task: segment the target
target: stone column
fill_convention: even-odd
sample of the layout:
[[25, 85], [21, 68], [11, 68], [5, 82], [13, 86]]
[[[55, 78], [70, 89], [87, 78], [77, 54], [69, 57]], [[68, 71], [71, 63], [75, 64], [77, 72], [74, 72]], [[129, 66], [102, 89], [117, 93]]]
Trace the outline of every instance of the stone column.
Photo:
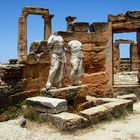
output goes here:
[[26, 20], [27, 15], [23, 15], [19, 17], [18, 22], [18, 62], [20, 63], [24, 63], [26, 59], [27, 53], [27, 29], [26, 25], [27, 27], [26, 23], [27, 25]]
[[44, 40], [48, 40], [49, 37], [52, 31], [51, 26], [51, 19], [55, 16], [53, 15], [45, 15], [41, 16], [44, 18]]

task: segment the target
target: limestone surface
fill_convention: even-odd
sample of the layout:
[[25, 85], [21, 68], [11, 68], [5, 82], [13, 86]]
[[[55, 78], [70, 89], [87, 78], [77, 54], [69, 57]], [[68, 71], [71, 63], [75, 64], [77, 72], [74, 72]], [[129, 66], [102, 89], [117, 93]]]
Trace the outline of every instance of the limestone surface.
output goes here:
[[117, 96], [117, 98], [121, 99], [125, 99], [132, 100], [134, 102], [138, 101], [137, 100], [137, 98], [135, 94], [127, 94], [129, 95], [125, 95]]
[[68, 100], [74, 99], [76, 96], [77, 95], [83, 93], [87, 94], [84, 92], [86, 92], [88, 87], [86, 86], [88, 85], [82, 85], [80, 86], [72, 86], [56, 89], [46, 90], [45, 88], [41, 90], [41, 95], [46, 96], [57, 98], [60, 98]]
[[30, 107], [35, 110], [40, 112], [55, 113], [59, 113], [63, 111], [66, 111], [67, 109], [67, 101], [64, 99], [60, 99], [56, 98], [58, 99], [54, 98], [44, 97], [37, 96], [39, 97], [36, 97], [28, 98], [26, 101], [27, 106]]
[[71, 113], [65, 112], [61, 112], [63, 113], [55, 114], [51, 114], [47, 115], [47, 116], [52, 123], [59, 128], [66, 130], [74, 130], [80, 128], [84, 128], [88, 126], [89, 124], [88, 120], [85, 118], [81, 116]]

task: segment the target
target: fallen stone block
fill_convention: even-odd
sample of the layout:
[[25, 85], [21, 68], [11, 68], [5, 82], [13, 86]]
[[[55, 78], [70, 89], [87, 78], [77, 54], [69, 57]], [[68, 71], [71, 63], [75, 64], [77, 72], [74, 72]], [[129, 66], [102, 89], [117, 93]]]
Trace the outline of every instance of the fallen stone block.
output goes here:
[[59, 113], [67, 110], [67, 101], [65, 99], [61, 99], [53, 98], [45, 97], [37, 96], [39, 97], [34, 97], [26, 99], [27, 108], [28, 107], [29, 107], [35, 110], [36, 111], [42, 112], [53, 113]]
[[131, 100], [134, 102], [138, 101], [137, 100], [137, 98], [135, 94], [127, 94], [129, 95], [125, 95], [117, 96], [118, 99], [122, 99]]
[[52, 124], [61, 129], [64, 130], [72, 131], [76, 129], [83, 128], [87, 127], [89, 125], [89, 121], [85, 118], [81, 116], [71, 113], [65, 112], [61, 112], [63, 113], [55, 114], [47, 114], [47, 112], [45, 116], [47, 120], [48, 121], [52, 123]]

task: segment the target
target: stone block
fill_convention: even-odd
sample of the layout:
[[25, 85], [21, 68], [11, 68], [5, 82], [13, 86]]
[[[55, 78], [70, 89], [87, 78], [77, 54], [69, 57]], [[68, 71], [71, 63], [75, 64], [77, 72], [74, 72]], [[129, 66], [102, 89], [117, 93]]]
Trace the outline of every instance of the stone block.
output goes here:
[[25, 65], [19, 64], [10, 64], [8, 65], [0, 65], [0, 77], [2, 80], [7, 79], [18, 79], [16, 80], [21, 79], [22, 73], [24, 66]]
[[115, 23], [120, 22], [125, 22], [126, 20], [126, 14], [122, 14], [114, 15], [109, 14], [108, 17], [108, 21]]
[[108, 108], [109, 111], [110, 109], [110, 113], [115, 117], [117, 117], [128, 111], [133, 111], [133, 102], [130, 100], [117, 100], [119, 101], [107, 103], [103, 105], [104, 107]]
[[22, 81], [10, 80], [11, 81], [6, 81], [6, 83], [1, 84], [0, 82], [0, 98], [6, 97], [10, 95], [13, 95], [20, 92], [24, 91], [25, 89], [24, 83]]
[[[106, 119], [112, 117], [119, 117], [124, 113], [127, 111], [132, 111], [133, 109], [133, 102], [129, 100], [116, 99], [112, 99], [111, 101], [110, 99], [110, 102], [106, 103], [103, 104], [98, 106], [89, 108], [90, 109], [86, 109], [82, 111], [80, 111], [80, 113], [81, 115], [86, 118], [92, 123], [96, 123], [104, 119]], [[96, 99], [94, 98], [96, 97], [92, 97], [88, 96], [87, 99], [87, 100], [91, 102], [92, 101]], [[96, 98], [97, 100], [109, 101], [109, 97], [104, 100], [104, 98]]]
[[30, 48], [30, 53], [33, 53], [38, 54], [42, 52], [48, 51], [47, 45], [47, 41], [45, 40], [41, 40], [43, 41], [35, 41], [31, 43]]
[[137, 100], [137, 98], [135, 94], [129, 94], [125, 95], [117, 96], [118, 99], [122, 99], [131, 100], [134, 102], [138, 101]]
[[85, 73], [83, 77], [82, 82], [88, 84], [96, 84], [94, 83], [99, 84], [107, 84], [108, 80], [109, 80], [108, 75], [106, 72], [96, 72], [98, 73], [87, 74]]
[[97, 53], [102, 52], [105, 50], [105, 46], [100, 46], [102, 47], [98, 46], [95, 46], [95, 44], [89, 44], [91, 43], [87, 44], [83, 44], [82, 47], [82, 51], [87, 52], [93, 52]]
[[26, 64], [38, 64], [38, 59], [36, 54], [35, 53], [31, 53], [27, 55]]
[[93, 84], [88, 84], [88, 91], [87, 89], [88, 95], [89, 95], [97, 97], [107, 97], [106, 93], [106, 89], [107, 89], [106, 85], [100, 84], [95, 84], [97, 83]]
[[108, 30], [108, 26], [109, 26], [108, 22], [95, 22], [91, 24], [90, 27], [90, 31], [93, 32], [104, 32]]
[[23, 79], [29, 79], [27, 78], [32, 79], [34, 79], [39, 77], [39, 65], [35, 65], [37, 64], [33, 65], [26, 65], [23, 70], [23, 74], [22, 72], [23, 76]]
[[126, 14], [127, 21], [129, 21], [140, 20], [140, 11], [132, 10], [134, 11], [127, 11]]
[[88, 32], [89, 27], [89, 23], [85, 22], [72, 22], [74, 23], [70, 23], [69, 25], [70, 27], [70, 24], [72, 24], [71, 27], [72, 28], [71, 31], [76, 32]]
[[88, 74], [96, 72], [103, 71], [105, 70], [105, 58], [106, 60], [105, 52], [101, 52], [97, 53], [93, 52], [84, 52], [84, 59], [85, 73], [89, 73]]
[[46, 51], [41, 53], [38, 55], [38, 63], [45, 64], [51, 65], [50, 64], [51, 60], [50, 59], [50, 52]]
[[53, 115], [55, 114], [47, 114], [46, 116], [47, 120], [49, 120], [51, 122], [57, 127], [64, 130], [71, 131], [76, 130], [74, 129], [84, 128], [88, 126], [89, 125], [89, 121], [85, 118], [81, 116], [71, 113], [65, 112], [63, 112], [61, 113]]
[[104, 105], [100, 105], [96, 107], [92, 107], [88, 109], [81, 111], [80, 110], [80, 115], [81, 115], [86, 118], [92, 123], [96, 123], [101, 121], [102, 120], [109, 118], [111, 115], [109, 109], [103, 106]]
[[51, 89], [47, 91], [45, 88], [41, 90], [41, 95], [51, 97], [64, 99], [69, 100], [75, 99], [75, 97], [79, 94], [85, 93], [86, 94], [88, 86], [87, 88], [87, 85], [82, 85], [80, 86], [72, 86], [56, 89]]
[[40, 112], [55, 113], [59, 113], [67, 110], [67, 101], [63, 99], [53, 98], [46, 97], [36, 96], [38, 97], [34, 97], [26, 99], [26, 102], [27, 106], [35, 110]]
[[46, 15], [50, 14], [49, 13], [49, 10], [45, 8], [41, 8], [33, 7], [29, 6], [31, 7], [27, 6], [29, 7], [23, 7], [22, 11], [23, 15], [24, 13], [33, 14]]

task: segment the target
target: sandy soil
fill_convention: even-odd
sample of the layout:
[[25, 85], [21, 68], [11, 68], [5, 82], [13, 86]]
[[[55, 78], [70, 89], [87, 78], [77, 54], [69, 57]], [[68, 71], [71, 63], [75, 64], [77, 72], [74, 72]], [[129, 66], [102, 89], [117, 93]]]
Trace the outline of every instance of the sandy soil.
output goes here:
[[134, 104], [134, 112], [131, 114], [122, 119], [109, 121], [103, 122], [99, 124], [93, 125], [85, 129], [79, 130], [69, 133], [65, 132], [61, 132], [54, 128], [54, 127], [43, 124], [40, 125], [35, 123], [28, 122], [26, 128], [21, 128], [19, 125], [19, 119], [7, 121], [8, 122], [1, 122], [0, 125], [0, 140], [140, 140], [140, 102]]

